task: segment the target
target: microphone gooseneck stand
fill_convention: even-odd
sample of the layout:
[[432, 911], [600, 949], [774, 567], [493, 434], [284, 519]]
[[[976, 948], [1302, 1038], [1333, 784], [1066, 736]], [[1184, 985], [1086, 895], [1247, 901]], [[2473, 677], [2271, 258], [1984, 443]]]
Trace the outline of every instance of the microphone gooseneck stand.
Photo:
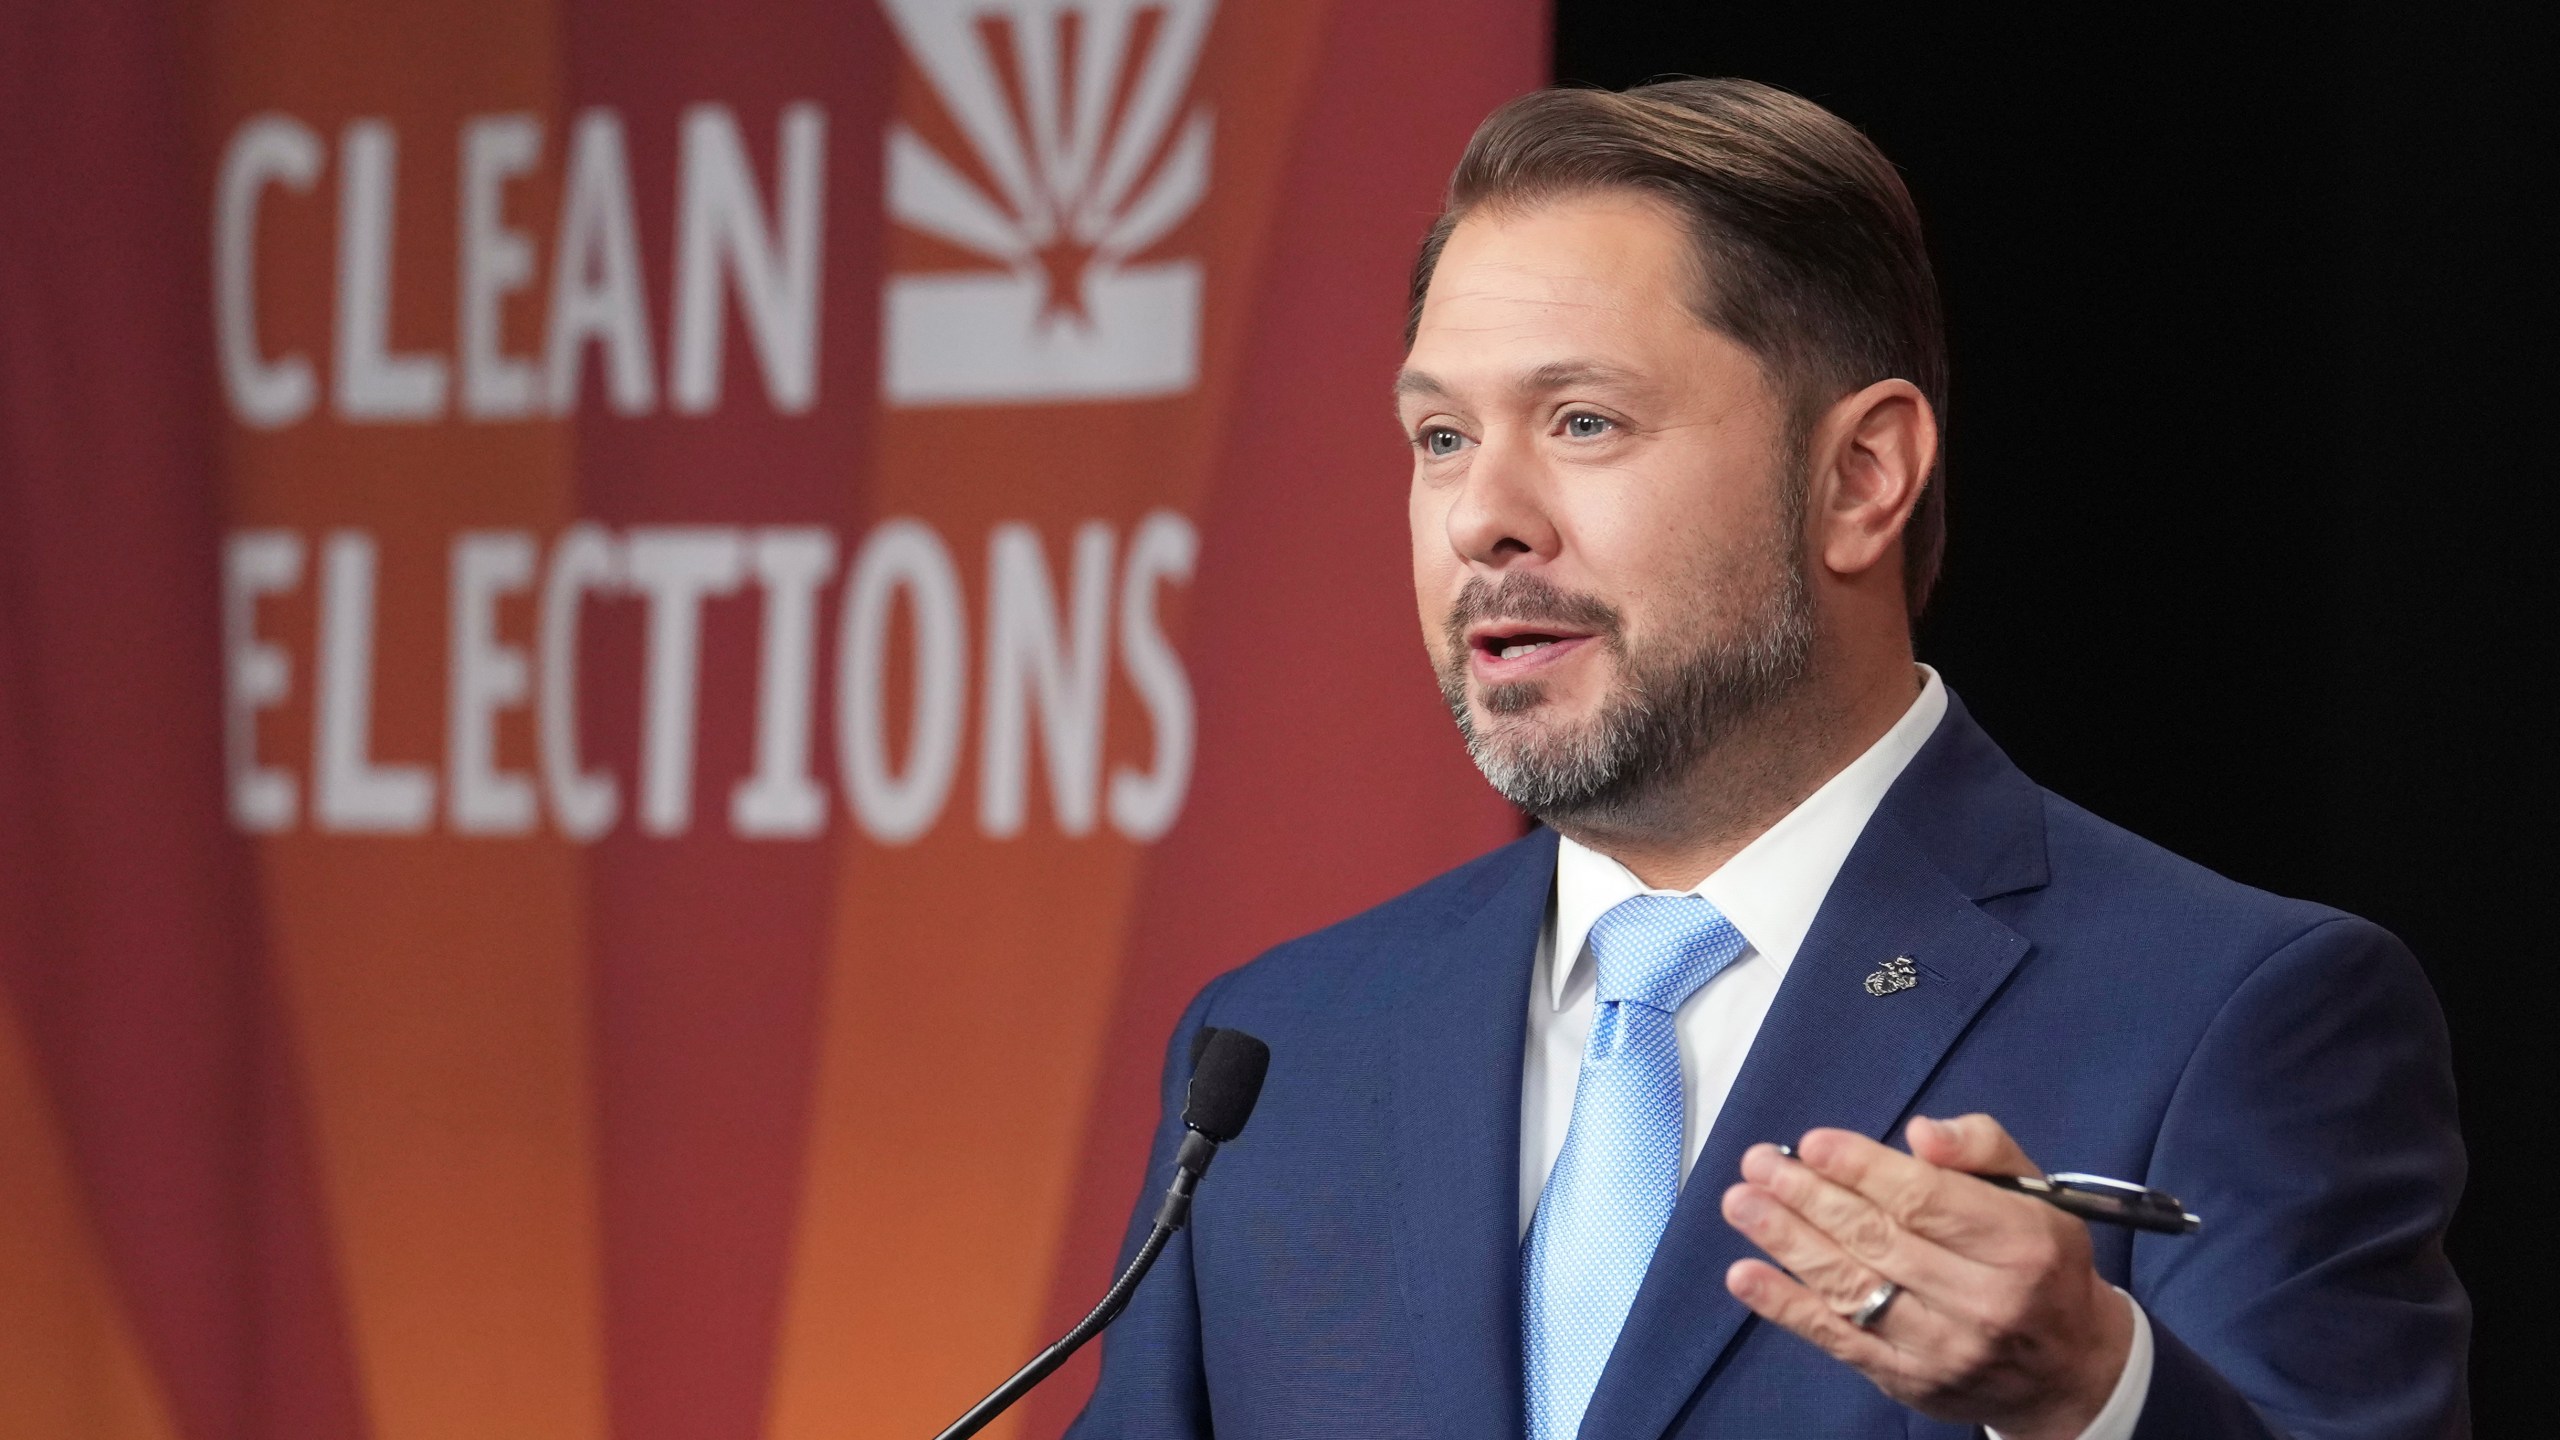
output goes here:
[[[935, 1438], [939, 1440], [961, 1440], [973, 1436], [1056, 1370], [1118, 1317], [1173, 1235], [1187, 1223], [1192, 1194], [1217, 1145], [1196, 1131], [1186, 1135], [1175, 1179], [1146, 1240], [1095, 1308], [1063, 1337], [1057, 1340]], [[1190, 1163], [1196, 1148], [1200, 1152], [1196, 1168]]]
[[1269, 1048], [1245, 1032], [1209, 1027], [1198, 1034], [1192, 1048], [1193, 1073], [1184, 1114], [1187, 1130], [1176, 1158], [1176, 1173], [1146, 1239], [1096, 1307], [1078, 1324], [944, 1430], [935, 1440], [963, 1440], [976, 1434], [1057, 1369], [1118, 1317], [1171, 1239], [1189, 1220], [1194, 1193], [1222, 1144], [1240, 1133], [1256, 1101], [1268, 1066]]

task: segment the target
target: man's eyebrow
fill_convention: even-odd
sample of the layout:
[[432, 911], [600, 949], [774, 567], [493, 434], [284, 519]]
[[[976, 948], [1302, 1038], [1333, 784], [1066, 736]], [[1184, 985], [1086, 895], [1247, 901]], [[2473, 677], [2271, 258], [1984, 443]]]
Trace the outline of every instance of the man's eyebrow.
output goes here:
[[[1513, 388], [1525, 395], [1537, 395], [1581, 385], [1631, 385], [1641, 383], [1638, 374], [1622, 367], [1591, 360], [1561, 360], [1540, 365], [1519, 377]], [[1447, 385], [1428, 373], [1407, 368], [1398, 373], [1394, 388], [1397, 397], [1449, 398], [1452, 393]]]
[[1533, 369], [1520, 379], [1516, 387], [1524, 394], [1539, 394], [1580, 385], [1625, 385], [1637, 383], [1640, 377], [1624, 368], [1595, 361], [1568, 360], [1552, 362]]
[[1447, 387], [1434, 377], [1424, 372], [1408, 368], [1399, 371], [1394, 387], [1394, 393], [1399, 399], [1408, 396], [1446, 397], [1450, 393]]

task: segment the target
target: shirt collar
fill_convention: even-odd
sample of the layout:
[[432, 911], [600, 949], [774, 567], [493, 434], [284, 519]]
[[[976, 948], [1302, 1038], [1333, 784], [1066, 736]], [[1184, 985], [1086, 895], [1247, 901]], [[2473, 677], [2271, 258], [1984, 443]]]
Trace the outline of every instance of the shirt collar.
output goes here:
[[1618, 861], [1565, 837], [1559, 840], [1555, 894], [1555, 962], [1548, 967], [1554, 1006], [1561, 1009], [1573, 984], [1591, 963], [1583, 951], [1592, 924], [1613, 905], [1639, 894], [1696, 894], [1710, 901], [1749, 942], [1744, 957], [1757, 953], [1784, 971], [1791, 964], [1847, 856], [1888, 790], [1937, 728], [1947, 709], [1947, 693], [1934, 669], [1922, 664], [1923, 688], [1901, 718], [1871, 746], [1689, 892], [1650, 890]]

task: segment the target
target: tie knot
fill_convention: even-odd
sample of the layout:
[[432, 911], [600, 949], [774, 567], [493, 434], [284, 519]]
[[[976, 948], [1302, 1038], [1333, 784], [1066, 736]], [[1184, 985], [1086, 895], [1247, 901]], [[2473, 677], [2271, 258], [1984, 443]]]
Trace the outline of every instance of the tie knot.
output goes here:
[[1698, 896], [1637, 895], [1612, 906], [1594, 924], [1587, 938], [1596, 966], [1596, 1000], [1601, 1003], [1630, 1001], [1663, 1011], [1675, 1011], [1691, 995], [1739, 956], [1746, 943], [1739, 931], [1712, 903]]

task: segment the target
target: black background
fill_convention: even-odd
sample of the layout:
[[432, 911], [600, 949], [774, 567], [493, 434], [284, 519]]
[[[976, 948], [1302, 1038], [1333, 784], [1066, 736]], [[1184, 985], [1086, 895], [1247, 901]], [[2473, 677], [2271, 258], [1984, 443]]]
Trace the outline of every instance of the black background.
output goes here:
[[2553, 187], [2560, 182], [2554, 47], [2522, 6], [2336, 7], [2294, 22], [2178, 19], [2132, 7], [1907, 8], [1811, 3], [1620, 5], [1558, 0], [1557, 79], [1617, 87], [1666, 74], [1747, 75], [1812, 97], [1864, 128], [1903, 169], [1927, 223], [1951, 322], [1950, 555], [1919, 648], [2026, 770], [2060, 793], [2230, 876], [2374, 917], [2406, 938], [2427, 965], [2452, 1026], [2472, 1172], [2451, 1249], [2477, 1308], [2471, 1375], [2479, 1434], [2539, 1434], [2551, 1411], [2552, 1189], [2543, 1182], [2560, 971], [2554, 960], [2554, 738], [2543, 690], [2553, 655], [2548, 491], [2560, 450]]

